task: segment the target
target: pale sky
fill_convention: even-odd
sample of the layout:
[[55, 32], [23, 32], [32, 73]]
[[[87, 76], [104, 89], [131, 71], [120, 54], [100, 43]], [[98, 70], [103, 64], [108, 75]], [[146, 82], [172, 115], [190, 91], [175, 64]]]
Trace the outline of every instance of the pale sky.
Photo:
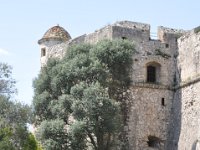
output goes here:
[[40, 69], [40, 51], [37, 42], [50, 27], [58, 24], [66, 29], [73, 38], [86, 33], [90, 33], [106, 25], [111, 24], [117, 21], [128, 20], [130, 21], [147, 23], [151, 25], [152, 32], [155, 33], [158, 26], [163, 26], [175, 28], [179, 28], [188, 30], [200, 25], [200, 1], [196, 0], [120, 0], [54, 0], [34, 0], [30, 1], [26, 0], [0, 0], [0, 62], [5, 62], [9, 64], [13, 67], [13, 75], [17, 82], [18, 94], [15, 98], [27, 104], [31, 104], [33, 95], [32, 81], [37, 76]]

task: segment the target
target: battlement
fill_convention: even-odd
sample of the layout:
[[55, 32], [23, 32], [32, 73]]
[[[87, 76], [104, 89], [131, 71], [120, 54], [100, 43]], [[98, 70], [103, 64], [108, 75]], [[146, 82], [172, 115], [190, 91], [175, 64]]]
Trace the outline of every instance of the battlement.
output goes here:
[[[129, 36], [127, 38], [131, 40], [140, 41], [140, 40], [144, 41], [148, 41], [151, 39], [150, 36], [151, 32], [150, 30], [151, 26], [148, 24], [135, 22], [127, 21], [119, 21], [121, 22], [117, 22], [111, 25], [113, 30], [113, 33], [117, 32], [122, 36], [126, 37], [125, 33], [126, 34]], [[176, 42], [177, 38], [181, 37], [183, 34], [187, 32], [187, 31], [180, 29], [176, 29], [160, 26], [159, 25], [157, 32], [157, 38], [159, 39], [155, 39], [161, 41], [162, 43], [177, 44]], [[116, 36], [114, 33], [114, 38], [116, 38]]]
[[159, 40], [164, 43], [167, 43], [172, 42], [172, 43], [176, 42], [177, 39], [183, 35], [186, 31], [181, 29], [177, 29], [169, 28], [161, 26], [159, 26], [157, 31], [157, 35]]
[[[145, 23], [141, 23], [129, 21], [119, 21], [113, 24], [109, 25], [99, 29], [92, 33], [86, 34], [82, 36], [81, 36], [71, 40], [73, 41], [86, 42], [91, 43], [95, 43], [99, 41], [99, 40], [108, 39], [117, 39], [115, 38], [122, 39], [127, 39], [129, 40], [138, 42], [147, 41], [151, 40], [151, 34], [150, 30], [151, 26], [150, 25]], [[181, 37], [187, 31], [181, 30], [159, 26], [157, 32], [157, 38], [159, 39], [154, 39], [160, 41], [163, 43], [166, 43], [174, 45], [178, 44], [176, 42], [177, 38]]]
[[76, 43], [78, 42], [95, 43], [101, 40], [106, 39], [128, 39], [132, 41], [149, 41], [150, 37], [150, 25], [148, 24], [134, 22], [128, 21], [122, 21], [109, 25], [108, 25], [95, 31], [95, 32], [83, 35], [71, 40], [72, 41]]
[[150, 35], [150, 25], [148, 24], [134, 22], [128, 21], [119, 21], [121, 22], [117, 22], [111, 25], [112, 29], [112, 38], [114, 39], [118, 38], [127, 39], [133, 41], [149, 41]]

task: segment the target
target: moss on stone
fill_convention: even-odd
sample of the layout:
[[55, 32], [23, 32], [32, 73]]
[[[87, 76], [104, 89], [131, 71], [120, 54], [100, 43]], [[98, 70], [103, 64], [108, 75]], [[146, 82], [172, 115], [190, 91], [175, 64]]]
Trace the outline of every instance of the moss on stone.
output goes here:
[[171, 57], [170, 55], [163, 52], [159, 49], [155, 49], [155, 55], [158, 55], [163, 57], [167, 59]]

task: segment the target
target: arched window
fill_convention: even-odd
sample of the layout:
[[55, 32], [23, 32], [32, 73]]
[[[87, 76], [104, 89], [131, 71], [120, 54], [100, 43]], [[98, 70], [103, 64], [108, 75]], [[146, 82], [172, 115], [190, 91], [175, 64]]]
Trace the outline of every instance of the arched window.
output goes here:
[[160, 64], [155, 62], [150, 62], [152, 63], [148, 63], [146, 68], [147, 72], [147, 74], [146, 81], [152, 83], [158, 83], [160, 79]]

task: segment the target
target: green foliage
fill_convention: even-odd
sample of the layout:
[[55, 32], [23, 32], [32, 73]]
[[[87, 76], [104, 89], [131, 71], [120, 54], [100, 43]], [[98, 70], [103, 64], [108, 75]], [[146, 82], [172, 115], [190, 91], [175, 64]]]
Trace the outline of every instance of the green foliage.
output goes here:
[[4, 150], [9, 149], [10, 150], [14, 150], [14, 148], [10, 140], [11, 136], [12, 136], [12, 132], [10, 128], [8, 127], [4, 127], [6, 128], [1, 128], [0, 131], [0, 149]]
[[[10, 101], [9, 99], [4, 96], [0, 96], [0, 141], [0, 149], [4, 149], [3, 147], [8, 146], [10, 147], [5, 149], [8, 149], [16, 149], [25, 148], [26, 146], [26, 150], [35, 150], [33, 149], [35, 148], [30, 145], [34, 141], [31, 141], [30, 136], [30, 134], [27, 129], [27, 123], [31, 123], [31, 111], [29, 107], [29, 106], [21, 104], [22, 103], [14, 102]], [[30, 147], [29, 149], [27, 148]]]
[[58, 99], [58, 101], [51, 101], [51, 102], [49, 106], [51, 109], [52, 115], [63, 120], [63, 121], [67, 123], [68, 121], [68, 117], [72, 112], [71, 108], [72, 102], [72, 100], [70, 96], [65, 94], [61, 95]]
[[[97, 82], [88, 85], [83, 83], [74, 86], [71, 91], [71, 96], [72, 94], [74, 98], [73, 101], [73, 107], [72, 105], [74, 119], [80, 121], [84, 122], [80, 128], [82, 129], [84, 124], [85, 124], [86, 128], [85, 131], [88, 135], [90, 140], [89, 140], [93, 145], [94, 149], [106, 149], [108, 140], [110, 144], [114, 142], [115, 141], [112, 141], [110, 136], [106, 136], [104, 135], [114, 134], [117, 132], [120, 126], [120, 119], [119, 112], [120, 114], [119, 107], [119, 103], [118, 103], [112, 99], [109, 98], [108, 90], [104, 88]], [[76, 136], [78, 137], [82, 137], [84, 132], [80, 132], [80, 136]], [[93, 136], [91, 135], [95, 135], [95, 139]], [[81, 142], [81, 139], [77, 140]], [[76, 129], [78, 128], [76, 125]]]
[[65, 124], [63, 120], [57, 119], [55, 120], [46, 120], [42, 122], [40, 126], [37, 130], [38, 130], [37, 135], [38, 139], [40, 140], [43, 145], [44, 150], [45, 149], [52, 150], [62, 150], [63, 148], [66, 149], [67, 147], [67, 143]]
[[134, 50], [134, 46], [127, 40], [122, 40], [124, 41], [118, 40], [110, 41], [108, 40], [104, 40], [106, 41], [102, 41], [97, 44], [92, 51], [92, 52], [96, 58], [97, 57], [100, 61], [100, 62], [108, 66], [109, 70], [112, 75], [113, 80], [115, 80], [115, 82], [120, 83], [120, 86], [126, 86], [130, 83], [129, 74], [130, 65], [132, 64], [132, 57], [131, 59]]
[[71, 140], [70, 144], [70, 148], [73, 150], [86, 150], [87, 148], [87, 123], [84, 121], [76, 121], [70, 126], [69, 137], [70, 142]]
[[83, 83], [76, 85], [72, 88], [71, 93], [74, 97], [73, 102], [74, 102], [72, 107], [73, 111], [73, 115], [76, 120], [89, 120], [91, 124], [97, 124], [101, 125], [103, 130], [106, 132], [113, 130], [115, 130], [116, 123], [115, 118], [119, 112], [119, 108], [118, 106], [119, 104], [115, 101], [109, 98], [108, 91], [104, 88], [97, 82], [89, 85], [87, 85]]
[[42, 150], [38, 143], [37, 142], [33, 134], [31, 133], [29, 133], [28, 136], [28, 138], [27, 138], [23, 147], [24, 150]]
[[19, 149], [32, 150], [36, 150], [36, 146], [34, 143], [37, 141], [33, 141], [33, 138], [27, 129], [27, 123], [31, 123], [32, 121], [32, 112], [29, 106], [27, 105], [22, 104], [18, 102], [11, 101], [11, 98], [12, 94], [16, 92], [15, 85], [15, 81], [12, 77], [12, 73], [11, 68], [8, 64], [0, 63], [0, 149], [3, 150], [14, 150]]
[[4, 63], [0, 63], [0, 95], [3, 95], [10, 96], [11, 94], [16, 92], [15, 85], [16, 81], [12, 78], [12, 67]]
[[[31, 110], [29, 106], [28, 105], [24, 105], [18, 102], [14, 102], [10, 100], [4, 96], [0, 96], [0, 116], [4, 122], [5, 123], [9, 124], [14, 126], [18, 124], [22, 125], [23, 124], [30, 123], [32, 118], [31, 114]], [[0, 124], [1, 126], [1, 122], [0, 120]]]
[[124, 89], [130, 84], [129, 71], [132, 60], [132, 56], [134, 52], [134, 48], [133, 44], [126, 40], [118, 40], [110, 41], [106, 40], [98, 43], [96, 45], [82, 44], [70, 47], [67, 51], [66, 56], [61, 60], [52, 59], [48, 60], [47, 65], [41, 71], [37, 79], [33, 83], [35, 93], [33, 102], [35, 114], [35, 123], [38, 128], [37, 136], [41, 143], [44, 149], [54, 149], [83, 150], [88, 148], [98, 150], [106, 149], [108, 150], [116, 146], [116, 138], [120, 131], [121, 124], [120, 101], [113, 95], [118, 94], [116, 89]]

